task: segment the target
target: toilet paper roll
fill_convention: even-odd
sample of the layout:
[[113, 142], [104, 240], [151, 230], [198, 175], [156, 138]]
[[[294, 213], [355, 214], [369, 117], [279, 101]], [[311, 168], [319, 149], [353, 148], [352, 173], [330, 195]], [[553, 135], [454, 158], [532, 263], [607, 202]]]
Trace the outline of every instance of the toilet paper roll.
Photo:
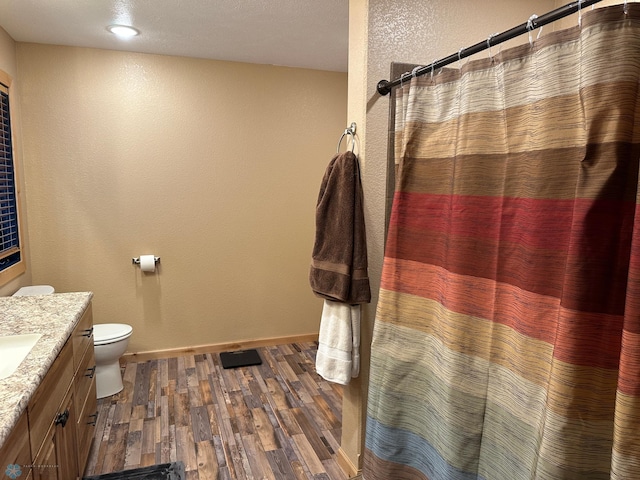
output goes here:
[[154, 255], [140, 255], [140, 269], [144, 272], [149, 272], [151, 273], [155, 272], [156, 264]]

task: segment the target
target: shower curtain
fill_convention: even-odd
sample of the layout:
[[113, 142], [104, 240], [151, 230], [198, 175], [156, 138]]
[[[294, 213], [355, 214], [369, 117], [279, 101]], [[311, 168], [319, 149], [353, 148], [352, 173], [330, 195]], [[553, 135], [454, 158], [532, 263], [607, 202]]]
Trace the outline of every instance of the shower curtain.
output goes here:
[[640, 147], [640, 3], [599, 9], [582, 14], [581, 24], [463, 66], [414, 78], [397, 90], [395, 143], [397, 176], [373, 336], [363, 475], [365, 480], [398, 480], [640, 479], [640, 218], [638, 182]]

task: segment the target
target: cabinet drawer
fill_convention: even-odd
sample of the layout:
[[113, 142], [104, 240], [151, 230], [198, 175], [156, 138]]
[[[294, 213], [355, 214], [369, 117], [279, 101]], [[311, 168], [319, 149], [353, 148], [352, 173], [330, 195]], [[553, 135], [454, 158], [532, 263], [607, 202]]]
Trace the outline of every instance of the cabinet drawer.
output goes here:
[[78, 418], [76, 431], [78, 444], [77, 448], [79, 472], [81, 476], [84, 472], [95, 433], [95, 427], [97, 420], [97, 401], [95, 375], [90, 384], [86, 401]]
[[18, 465], [21, 471], [21, 475], [26, 475], [30, 469], [28, 467], [31, 463], [31, 455], [29, 443], [29, 437], [27, 413], [25, 411], [20, 417], [11, 434], [6, 439], [3, 446], [0, 450], [0, 468], [8, 470], [9, 465]]
[[93, 343], [93, 329], [92, 306], [90, 303], [78, 323], [74, 329], [71, 337], [71, 341], [73, 345], [73, 371], [75, 372], [78, 368], [88, 345]]
[[71, 341], [67, 341], [63, 348], [30, 400], [28, 406], [28, 417], [30, 433], [31, 452], [38, 452], [48, 430], [60, 406], [65, 395], [71, 384], [73, 376], [72, 353]]
[[[87, 349], [76, 374], [74, 385], [75, 387], [75, 394], [76, 410], [80, 412], [85, 402], [90, 389], [91, 383], [95, 381], [95, 358], [93, 346], [91, 344]], [[94, 390], [94, 397], [95, 395], [95, 388]]]

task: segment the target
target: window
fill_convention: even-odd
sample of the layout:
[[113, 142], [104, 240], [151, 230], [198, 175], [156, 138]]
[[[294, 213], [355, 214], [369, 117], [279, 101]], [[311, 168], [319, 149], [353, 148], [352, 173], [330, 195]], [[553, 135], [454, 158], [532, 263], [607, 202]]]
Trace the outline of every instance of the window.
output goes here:
[[9, 96], [10, 77], [0, 71], [0, 285], [5, 283], [25, 270], [20, 243], [18, 209], [18, 200], [12, 139]]

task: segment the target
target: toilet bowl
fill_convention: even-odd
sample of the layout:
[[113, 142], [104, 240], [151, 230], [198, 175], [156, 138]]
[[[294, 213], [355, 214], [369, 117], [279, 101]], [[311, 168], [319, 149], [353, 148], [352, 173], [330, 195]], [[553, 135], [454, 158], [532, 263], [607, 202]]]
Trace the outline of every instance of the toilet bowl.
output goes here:
[[132, 327], [128, 325], [111, 323], [112, 324], [95, 324], [93, 330], [96, 367], [96, 384], [97, 398], [102, 398], [110, 396], [120, 392], [123, 388], [122, 376], [119, 363], [119, 358], [125, 353], [132, 331]]

